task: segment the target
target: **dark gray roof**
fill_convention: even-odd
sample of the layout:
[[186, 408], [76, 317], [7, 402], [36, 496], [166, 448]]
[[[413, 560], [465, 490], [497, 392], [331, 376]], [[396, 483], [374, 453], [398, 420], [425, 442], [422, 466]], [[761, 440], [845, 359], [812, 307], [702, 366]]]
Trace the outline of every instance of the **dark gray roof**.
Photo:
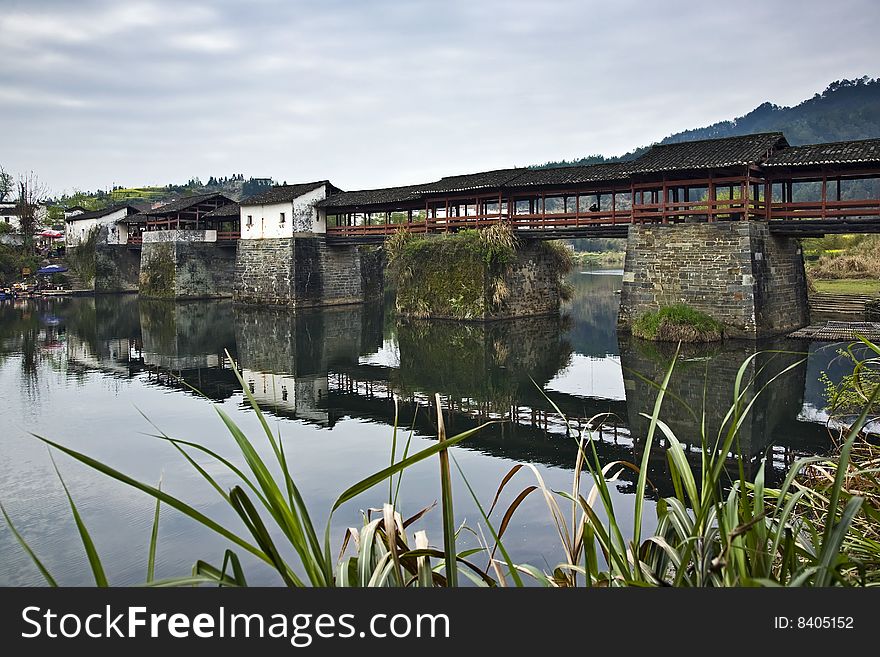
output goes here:
[[527, 170], [520, 175], [507, 182], [504, 186], [510, 188], [537, 186], [561, 186], [581, 184], [590, 182], [619, 181], [628, 180], [631, 162], [612, 162], [589, 165], [584, 165]]
[[204, 215], [204, 218], [217, 218], [238, 217], [240, 214], [240, 205], [237, 203], [230, 203], [211, 211]]
[[369, 190], [361, 190], [338, 193], [315, 204], [319, 207], [331, 208], [338, 207], [354, 208], [365, 206], [399, 203], [418, 200], [421, 196], [419, 190], [426, 185], [412, 185]]
[[523, 168], [514, 168], [445, 177], [438, 181], [421, 187], [420, 191], [426, 194], [447, 193], [501, 187], [527, 170]]
[[717, 139], [684, 142], [652, 146], [648, 151], [631, 163], [631, 173], [651, 173], [677, 170], [681, 171], [709, 169], [760, 164], [776, 149], [784, 148], [788, 145], [781, 131]]
[[175, 214], [189, 208], [214, 199], [223, 200], [231, 204], [233, 200], [220, 193], [208, 193], [204, 194], [186, 196], [144, 213], [153, 216], [162, 216], [170, 214]]
[[792, 167], [843, 164], [876, 163], [880, 162], [880, 139], [861, 140], [807, 145], [787, 148], [776, 153], [764, 164], [769, 167]]
[[69, 222], [100, 218], [114, 213], [121, 210], [127, 210], [126, 215], [127, 216], [139, 213], [140, 209], [128, 204], [117, 204], [98, 210], [88, 212], [84, 212], [67, 218], [64, 221]]
[[328, 185], [333, 190], [337, 190], [327, 180], [321, 181], [289, 185], [280, 185], [271, 187], [264, 191], [241, 200], [244, 205], [257, 205], [289, 202], [324, 185]]

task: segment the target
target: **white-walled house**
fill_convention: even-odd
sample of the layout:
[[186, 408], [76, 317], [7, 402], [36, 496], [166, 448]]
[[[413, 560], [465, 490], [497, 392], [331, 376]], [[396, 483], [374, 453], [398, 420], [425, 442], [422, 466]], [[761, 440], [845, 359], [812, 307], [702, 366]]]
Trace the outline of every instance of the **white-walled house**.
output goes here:
[[341, 191], [327, 181], [319, 181], [310, 183], [276, 186], [240, 202], [241, 232], [241, 239], [289, 238], [301, 233], [326, 233], [326, 223], [315, 207], [315, 203]]
[[5, 201], [0, 203], [0, 223], [10, 226], [14, 232], [18, 232], [20, 227], [20, 221], [18, 211], [15, 202], [9, 202]]
[[68, 208], [64, 210], [64, 216], [65, 220], [74, 216], [88, 212], [86, 208], [77, 205]]
[[[11, 226], [13, 232], [17, 233], [21, 231], [19, 210], [15, 201], [4, 201], [0, 203], [0, 222], [5, 224]], [[40, 230], [45, 227], [48, 214], [48, 208], [44, 205], [37, 205], [35, 212], [35, 230]]]
[[101, 210], [79, 213], [65, 218], [66, 227], [65, 240], [67, 248], [75, 248], [84, 242], [92, 230], [106, 225], [108, 229], [107, 244], [126, 244], [128, 236], [128, 226], [125, 220], [130, 215], [139, 213], [138, 209], [129, 205], [116, 205]]

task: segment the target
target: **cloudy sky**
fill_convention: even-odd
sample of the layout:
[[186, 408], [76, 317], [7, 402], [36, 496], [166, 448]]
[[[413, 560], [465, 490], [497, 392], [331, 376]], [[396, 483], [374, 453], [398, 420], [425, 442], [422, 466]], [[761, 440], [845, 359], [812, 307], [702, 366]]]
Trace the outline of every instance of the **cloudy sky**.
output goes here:
[[880, 75], [880, 6], [875, 0], [711, 1], [446, 0], [442, 2], [363, 0], [168, 1], [160, 0], [82, 1], [0, 0], [0, 164], [15, 174], [32, 169], [53, 192], [187, 181], [191, 177], [237, 173], [291, 182], [328, 178], [345, 190], [414, 183], [454, 173], [529, 164], [596, 153], [619, 154], [675, 132], [743, 114], [765, 100], [789, 106], [811, 96], [833, 79]]

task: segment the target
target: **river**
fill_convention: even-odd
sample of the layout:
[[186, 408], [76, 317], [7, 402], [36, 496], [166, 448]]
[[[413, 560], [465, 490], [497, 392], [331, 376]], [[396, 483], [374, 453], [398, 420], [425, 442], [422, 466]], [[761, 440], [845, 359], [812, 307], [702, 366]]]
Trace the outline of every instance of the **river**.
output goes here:
[[[489, 505], [502, 478], [517, 463], [533, 463], [552, 489], [570, 490], [577, 445], [543, 393], [566, 413], [572, 433], [597, 425], [596, 415], [608, 413], [603, 428], [593, 432], [601, 460], [638, 461], [655, 393], [648, 380], [660, 380], [674, 349], [619, 336], [615, 327], [621, 272], [586, 272], [572, 276], [575, 293], [560, 317], [527, 319], [485, 325], [396, 321], [389, 304], [302, 311], [234, 307], [229, 301], [158, 302], [122, 295], [0, 303], [0, 500], [25, 538], [61, 585], [88, 585], [92, 581], [66, 499], [40, 435], [86, 453], [146, 483], [163, 480], [163, 488], [233, 529], [242, 528], [223, 500], [170, 445], [154, 436], [158, 433], [201, 443], [239, 463], [232, 439], [214, 408], [223, 409], [270, 456], [267, 442], [229, 362], [228, 351], [285, 447], [291, 470], [320, 529], [333, 502], [346, 487], [390, 463], [396, 398], [399, 402], [398, 457], [413, 425], [412, 452], [432, 444], [435, 434], [433, 393], [442, 394], [449, 434], [501, 419], [452, 451], [483, 505]], [[684, 350], [677, 363], [662, 416], [684, 443], [699, 446], [701, 423], [714, 436], [733, 397], [734, 379], [741, 363], [757, 350], [764, 350], [747, 369], [751, 395], [778, 372], [793, 367], [758, 397], [738, 443], [750, 473], [766, 455], [769, 481], [779, 481], [796, 457], [830, 449], [822, 372], [836, 380], [849, 371], [833, 345], [781, 339], [765, 343], [733, 342]], [[111, 585], [132, 585], [144, 582], [153, 509], [153, 500], [60, 454], [54, 456], [101, 554]], [[160, 522], [157, 577], [188, 574], [197, 558], [220, 564], [227, 542], [167, 507]], [[505, 544], [516, 560], [547, 569], [562, 560], [558, 539], [543, 501], [533, 494], [519, 509], [505, 536]], [[438, 461], [429, 459], [404, 473], [399, 499], [405, 517], [440, 499]], [[0, 524], [0, 585], [40, 585], [42, 579], [4, 523]], [[331, 534], [338, 548], [346, 527], [362, 524], [362, 510], [380, 506], [389, 496], [384, 483], [343, 506], [334, 517]], [[477, 530], [480, 514], [462, 481], [455, 482], [455, 516]], [[672, 492], [661, 443], [652, 454], [649, 476], [659, 495]], [[252, 584], [278, 584], [275, 575], [242, 554]], [[625, 474], [617, 484], [615, 498], [621, 508], [631, 508], [633, 480]], [[443, 545], [438, 509], [421, 521], [434, 545]], [[528, 471], [519, 472], [502, 499], [507, 503], [534, 480]], [[227, 489], [238, 481], [220, 466], [200, 457], [199, 461]], [[474, 546], [478, 539], [464, 531], [460, 544]]]

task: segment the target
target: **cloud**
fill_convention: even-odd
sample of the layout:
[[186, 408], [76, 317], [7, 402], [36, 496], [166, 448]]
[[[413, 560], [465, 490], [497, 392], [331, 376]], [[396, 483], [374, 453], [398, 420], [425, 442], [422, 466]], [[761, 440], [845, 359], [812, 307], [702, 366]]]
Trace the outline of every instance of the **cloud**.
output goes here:
[[[734, 12], [725, 6], [679, 0], [661, 3], [552, 0], [537, 2], [344, 0], [173, 1], [172, 0], [11, 2], [0, 14], [5, 51], [0, 63], [1, 162], [7, 170], [36, 170], [53, 189], [106, 187], [113, 182], [162, 183], [236, 172], [285, 180], [329, 178], [346, 189], [401, 184], [455, 172], [527, 164], [594, 153], [618, 154], [681, 130], [736, 116], [767, 100], [789, 104], [812, 95], [833, 79], [877, 73], [880, 8], [870, 0], [804, 1], [795, 13], [779, 3], [744, 0]], [[828, 40], [829, 25], [846, 24], [846, 40]]]

